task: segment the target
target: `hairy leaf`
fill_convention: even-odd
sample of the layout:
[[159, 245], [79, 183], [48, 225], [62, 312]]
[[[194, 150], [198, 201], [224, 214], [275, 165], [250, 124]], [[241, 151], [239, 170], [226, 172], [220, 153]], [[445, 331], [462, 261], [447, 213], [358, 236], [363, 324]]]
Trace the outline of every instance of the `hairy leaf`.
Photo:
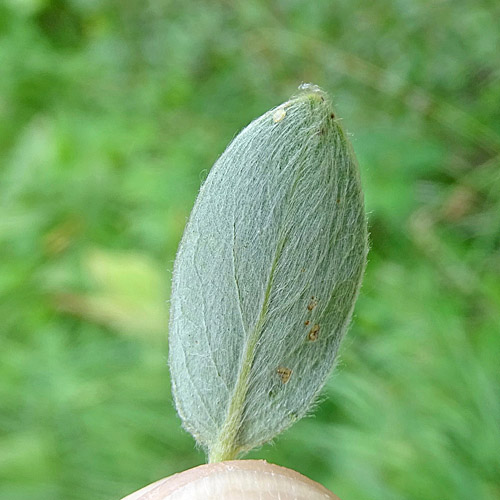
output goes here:
[[233, 141], [215, 164], [200, 191], [178, 251], [174, 268], [171, 307], [169, 358], [175, 402], [184, 426], [209, 453], [211, 461], [231, 459], [271, 439], [305, 414], [331, 371], [340, 343], [349, 323], [364, 269], [367, 250], [367, 232], [359, 174], [353, 152], [325, 94], [315, 86], [304, 85], [300, 94], [252, 122]]

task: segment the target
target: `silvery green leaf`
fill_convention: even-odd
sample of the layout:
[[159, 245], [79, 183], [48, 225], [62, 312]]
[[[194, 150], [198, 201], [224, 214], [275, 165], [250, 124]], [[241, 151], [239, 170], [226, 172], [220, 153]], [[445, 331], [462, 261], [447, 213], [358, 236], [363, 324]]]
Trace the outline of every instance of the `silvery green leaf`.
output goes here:
[[175, 403], [184, 426], [208, 452], [211, 461], [231, 459], [271, 439], [305, 414], [324, 383], [334, 364], [339, 345], [348, 327], [364, 270], [367, 250], [367, 232], [359, 174], [353, 152], [327, 97], [319, 88], [307, 84], [298, 95], [252, 122], [235, 138], [215, 164], [200, 191], [183, 236], [174, 266], [169, 343], [169, 358]]

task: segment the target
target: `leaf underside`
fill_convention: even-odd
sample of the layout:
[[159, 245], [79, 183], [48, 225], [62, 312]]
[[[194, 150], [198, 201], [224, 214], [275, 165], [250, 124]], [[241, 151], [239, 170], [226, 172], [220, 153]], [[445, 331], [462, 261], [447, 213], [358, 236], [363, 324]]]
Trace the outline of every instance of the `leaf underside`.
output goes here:
[[169, 341], [169, 358], [175, 402], [184, 426], [209, 453], [211, 461], [231, 459], [271, 439], [305, 414], [332, 369], [340, 342], [348, 326], [363, 274], [367, 249], [367, 232], [358, 168], [351, 149], [325, 95], [316, 88], [304, 92], [254, 121], [237, 136], [215, 164], [200, 191], [178, 251], [174, 268]]

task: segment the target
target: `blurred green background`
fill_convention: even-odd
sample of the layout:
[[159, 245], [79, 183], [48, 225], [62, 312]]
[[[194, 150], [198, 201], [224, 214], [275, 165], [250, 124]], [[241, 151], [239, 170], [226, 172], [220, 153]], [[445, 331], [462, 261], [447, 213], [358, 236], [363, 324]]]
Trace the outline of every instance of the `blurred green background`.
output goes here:
[[353, 140], [362, 172], [371, 234], [370, 260], [352, 327], [342, 349], [342, 359], [314, 413], [270, 444], [250, 455], [293, 468], [324, 484], [345, 500], [459, 499], [500, 499], [500, 123], [500, 4], [495, 1], [408, 0], [262, 1], [3, 0], [0, 11], [0, 499], [116, 499], [156, 479], [202, 463], [204, 456], [181, 426], [171, 401], [166, 342], [170, 271], [179, 239], [201, 182], [232, 136], [252, 119], [288, 98], [301, 82], [314, 82], [330, 92]]

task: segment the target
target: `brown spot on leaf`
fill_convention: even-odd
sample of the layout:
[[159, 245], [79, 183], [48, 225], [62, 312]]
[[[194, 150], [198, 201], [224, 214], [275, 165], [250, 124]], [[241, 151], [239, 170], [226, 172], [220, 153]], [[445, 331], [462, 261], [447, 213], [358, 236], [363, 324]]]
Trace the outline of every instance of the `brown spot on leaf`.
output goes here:
[[317, 306], [317, 299], [313, 296], [310, 301], [307, 307], [308, 310], [311, 311]]
[[281, 380], [282, 383], [285, 384], [289, 381], [290, 377], [291, 377], [292, 371], [290, 368], [280, 366], [276, 371]]
[[307, 319], [304, 323], [305, 326], [308, 326], [310, 323], [309, 319], [308, 321]]
[[320, 326], [317, 324], [315, 324], [311, 329], [308, 335], [308, 339], [311, 341], [315, 341], [318, 339], [319, 335]]

